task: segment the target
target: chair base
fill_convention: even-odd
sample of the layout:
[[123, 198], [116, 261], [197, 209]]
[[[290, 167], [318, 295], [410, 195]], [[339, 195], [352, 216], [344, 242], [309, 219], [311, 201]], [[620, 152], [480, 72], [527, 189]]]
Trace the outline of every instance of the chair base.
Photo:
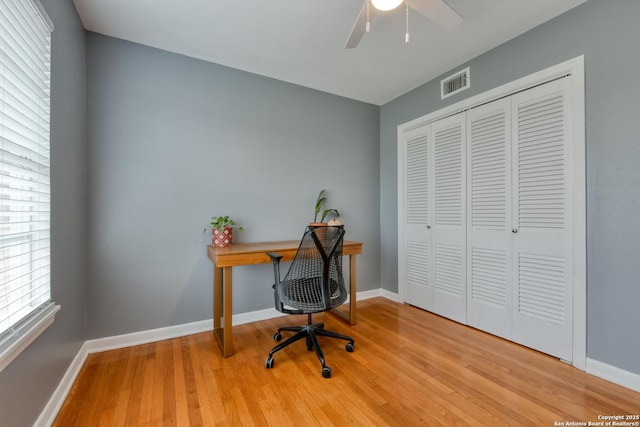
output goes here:
[[274, 341], [279, 341], [283, 338], [281, 334], [283, 331], [294, 332], [295, 334], [276, 346], [270, 351], [265, 363], [265, 367], [272, 368], [274, 362], [273, 355], [291, 344], [302, 339], [306, 339], [307, 350], [310, 351], [314, 350], [322, 366], [322, 376], [329, 379], [331, 375], [331, 369], [326, 363], [323, 352], [318, 341], [317, 336], [323, 336], [340, 339], [347, 341], [346, 350], [351, 353], [354, 349], [354, 341], [351, 337], [331, 331], [325, 330], [323, 322], [313, 324], [311, 314], [307, 314], [307, 324], [302, 326], [283, 327], [279, 329], [274, 335]]

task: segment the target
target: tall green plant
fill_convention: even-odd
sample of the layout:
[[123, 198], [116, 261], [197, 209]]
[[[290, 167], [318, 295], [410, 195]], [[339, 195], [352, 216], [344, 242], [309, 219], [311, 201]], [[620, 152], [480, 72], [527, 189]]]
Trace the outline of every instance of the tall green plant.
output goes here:
[[318, 223], [318, 217], [322, 211], [319, 223], [324, 223], [327, 216], [331, 214], [335, 215], [336, 218], [340, 216], [339, 210], [333, 209], [323, 209], [324, 204], [327, 199], [325, 195], [326, 191], [325, 188], [319, 192], [316, 202], [315, 209], [314, 222]]

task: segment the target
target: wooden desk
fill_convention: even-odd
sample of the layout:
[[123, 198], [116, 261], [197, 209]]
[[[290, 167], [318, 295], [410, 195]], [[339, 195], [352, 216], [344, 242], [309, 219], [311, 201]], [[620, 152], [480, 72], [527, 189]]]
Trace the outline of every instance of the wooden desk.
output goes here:
[[[232, 267], [246, 265], [272, 263], [266, 252], [274, 252], [283, 255], [282, 261], [292, 261], [300, 242], [296, 240], [281, 241], [254, 243], [245, 243], [235, 244], [229, 247], [219, 248], [208, 246], [208, 257], [214, 263], [213, 276], [213, 310], [214, 334], [217, 338], [222, 349], [224, 357], [232, 356], [233, 352], [232, 331]], [[352, 325], [356, 323], [356, 255], [362, 254], [362, 242], [344, 241], [343, 248], [343, 256], [349, 256], [349, 284], [350, 298], [348, 315], [335, 310], [331, 312]], [[269, 284], [273, 281], [271, 275], [269, 278], [265, 277], [265, 284]]]

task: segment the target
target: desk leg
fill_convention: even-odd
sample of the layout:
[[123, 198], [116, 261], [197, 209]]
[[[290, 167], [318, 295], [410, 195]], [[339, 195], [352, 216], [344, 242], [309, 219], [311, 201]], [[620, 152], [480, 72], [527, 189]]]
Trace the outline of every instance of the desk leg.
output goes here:
[[213, 328], [215, 332], [221, 328], [222, 306], [222, 282], [223, 272], [222, 268], [214, 266], [213, 271]]
[[352, 326], [356, 324], [356, 296], [357, 292], [356, 277], [356, 255], [349, 256], [350, 270], [350, 301], [349, 322]]
[[224, 357], [230, 357], [233, 353], [232, 330], [232, 267], [214, 267], [213, 294], [213, 311], [214, 333], [221, 347]]
[[223, 305], [224, 327], [223, 333], [224, 349], [224, 357], [230, 357], [233, 353], [232, 326], [232, 267], [224, 267], [223, 280], [223, 292], [224, 296]]
[[349, 295], [350, 293], [349, 311], [348, 315], [335, 309], [330, 311], [335, 315], [340, 318], [352, 325], [356, 325], [356, 295], [357, 291], [356, 280], [356, 255], [349, 255]]

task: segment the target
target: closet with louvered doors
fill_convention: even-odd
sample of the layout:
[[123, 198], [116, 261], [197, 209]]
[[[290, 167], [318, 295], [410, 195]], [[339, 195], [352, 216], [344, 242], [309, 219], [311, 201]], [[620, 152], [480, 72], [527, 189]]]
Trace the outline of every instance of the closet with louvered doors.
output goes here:
[[[570, 99], [565, 77], [467, 110], [449, 117], [420, 126], [422, 159], [414, 158], [409, 146], [419, 140], [407, 138], [411, 132], [401, 135], [400, 153], [404, 156], [399, 190], [401, 241], [399, 277], [406, 290], [405, 301], [457, 321], [569, 361], [572, 357], [572, 199]], [[413, 293], [411, 281], [415, 271], [424, 271], [422, 280], [429, 292]], [[422, 222], [414, 235], [407, 212], [422, 212]], [[417, 235], [425, 236], [418, 252], [411, 239]], [[408, 176], [421, 169], [424, 177], [420, 183]]]

